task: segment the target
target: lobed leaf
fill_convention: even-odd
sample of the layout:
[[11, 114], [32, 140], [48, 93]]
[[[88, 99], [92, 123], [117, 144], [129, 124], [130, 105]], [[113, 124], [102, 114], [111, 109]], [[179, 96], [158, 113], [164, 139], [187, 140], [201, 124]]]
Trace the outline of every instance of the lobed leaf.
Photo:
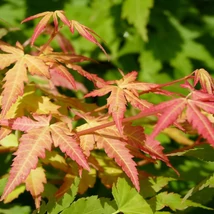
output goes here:
[[45, 12], [37, 14], [33, 16], [31, 16], [23, 20], [22, 23], [38, 18], [43, 17], [39, 22], [36, 27], [34, 31], [33, 35], [31, 39], [31, 46], [33, 45], [36, 39], [43, 31], [46, 27], [51, 17], [53, 16], [53, 19], [55, 27], [55, 31], [58, 31], [58, 21], [57, 16], [59, 17], [64, 24], [70, 27], [70, 25], [69, 21], [64, 14], [64, 12], [60, 10], [57, 10], [53, 12]]
[[187, 200], [184, 202], [183, 202], [181, 197], [179, 194], [175, 193], [161, 192], [154, 198], [153, 197], [150, 201], [154, 204], [152, 205], [157, 209], [155, 210], [160, 210], [164, 208], [164, 207], [168, 207], [172, 210], [174, 211], [179, 210], [184, 210], [188, 207], [197, 207], [209, 210], [212, 210], [212, 208], [207, 207], [195, 202], [191, 201], [192, 200]]
[[43, 76], [49, 79], [50, 77], [48, 66], [39, 58], [37, 56], [33, 56], [26, 54], [24, 57], [27, 68], [28, 66], [28, 70], [32, 75], [36, 75]]
[[32, 169], [25, 182], [26, 186], [26, 190], [30, 191], [30, 192], [33, 197], [35, 201], [35, 205], [37, 209], [38, 207], [39, 209], [41, 200], [41, 195], [44, 190], [44, 184], [47, 182], [45, 173], [43, 168], [41, 166], [34, 169]]
[[[95, 136], [93, 134], [90, 134], [86, 135], [80, 136], [80, 146], [82, 149], [85, 155], [88, 157], [90, 156], [90, 151], [94, 149], [95, 143]], [[82, 125], [77, 127], [77, 131], [81, 131], [92, 127], [91, 124], [84, 124]]]
[[38, 162], [38, 158], [44, 158], [45, 154], [45, 149], [50, 150], [51, 148], [52, 140], [50, 136], [49, 127], [38, 128], [30, 130], [28, 133], [22, 135], [20, 139], [20, 144], [17, 151], [15, 153], [16, 156], [13, 161], [12, 167], [10, 171], [10, 175], [6, 186], [3, 194], [1, 198], [1, 200], [5, 199], [8, 194], [17, 186], [23, 182], [25, 181], [31, 170], [36, 168]]
[[147, 108], [151, 108], [153, 105], [154, 104], [150, 103], [147, 101], [139, 98], [139, 96], [136, 96], [132, 91], [125, 89], [124, 88], [125, 97], [128, 102], [134, 107], [141, 110], [142, 111], [143, 111]]
[[54, 13], [57, 15], [64, 24], [70, 27], [70, 23], [68, 19], [66, 17], [64, 13], [64, 11], [60, 10], [56, 10]]
[[122, 89], [118, 87], [113, 87], [115, 88], [112, 88], [111, 94], [107, 100], [108, 110], [109, 114], [112, 114], [112, 116], [119, 131], [121, 133], [123, 132], [122, 125], [122, 119], [124, 118], [124, 114], [126, 110], [126, 104], [127, 102], [123, 93], [123, 91]]
[[214, 102], [206, 102], [198, 101], [194, 101], [194, 104], [205, 111], [209, 113], [214, 114]]
[[152, 0], [143, 1], [139, 0], [131, 1], [133, 0], [125, 0], [122, 9], [122, 17], [127, 19], [129, 23], [134, 25], [139, 32], [144, 41], [146, 41], [148, 40], [147, 29], [146, 27], [147, 25], [150, 12], [150, 9], [153, 7], [154, 1]]
[[0, 140], [4, 139], [4, 138], [12, 132], [12, 130], [6, 127], [1, 127], [0, 130]]
[[130, 72], [128, 74], [124, 75], [122, 79], [118, 81], [117, 80], [117, 85], [120, 85], [121, 88], [126, 88], [129, 84], [133, 82], [137, 79], [138, 73], [137, 71], [134, 71]]
[[51, 77], [52, 79], [55, 75], [56, 76], [55, 79], [58, 75], [60, 77], [69, 83], [74, 88], [72, 89], [76, 89], [76, 83], [74, 78], [65, 67], [59, 64], [55, 63], [51, 65], [50, 70]]
[[57, 214], [59, 213], [70, 205], [74, 200], [77, 194], [78, 190], [79, 182], [79, 178], [77, 177], [76, 176], [73, 180], [73, 182], [69, 189], [61, 198], [56, 200], [57, 199], [53, 198], [49, 201], [47, 205], [47, 209], [45, 211], [47, 210], [49, 214], [50, 213], [53, 214]]
[[69, 69], [70, 68], [76, 71], [81, 75], [84, 77], [85, 77], [89, 80], [93, 82], [96, 87], [100, 88], [105, 86], [106, 84], [106, 83], [103, 79], [99, 77], [95, 74], [92, 74], [84, 70], [81, 66], [73, 64], [68, 64], [66, 65]]
[[43, 31], [47, 25], [50, 19], [53, 14], [53, 12], [49, 12], [51, 13], [47, 13], [40, 21], [37, 25], [31, 38], [31, 46], [34, 46], [32, 45], [36, 42], [35, 41], [37, 38]]
[[184, 198], [183, 197], [183, 202], [185, 201], [191, 196], [195, 193], [199, 191], [203, 190], [203, 189], [208, 187], [209, 188], [214, 188], [214, 174], [211, 175], [205, 179], [203, 180], [197, 185], [188, 191]]
[[19, 48], [14, 47], [2, 41], [0, 41], [0, 49], [4, 52], [11, 54], [12, 55], [2, 54], [0, 55], [3, 56], [9, 56], [14, 57], [16, 56], [18, 60], [22, 55], [23, 57], [23, 50]]
[[72, 134], [66, 126], [61, 122], [59, 122], [52, 125], [51, 126], [51, 133], [53, 142], [56, 147], [57, 147], [58, 145], [62, 152], [65, 152], [69, 157], [77, 162], [80, 166], [89, 171], [90, 171], [90, 168], [84, 155], [82, 151], [77, 142], [77, 139], [74, 138], [74, 134], [72, 137]]
[[[159, 119], [150, 137], [152, 139], [154, 139], [161, 131], [162, 130], [166, 128], [170, 125], [174, 123], [178, 117], [182, 112], [186, 105], [186, 100], [181, 98], [173, 101], [175, 102], [173, 104], [171, 101], [171, 106], [170, 106], [166, 108], [165, 109], [159, 118]], [[157, 105], [156, 107], [153, 108], [157, 108]], [[151, 108], [152, 110], [152, 107]]]
[[49, 164], [53, 166], [54, 168], [59, 169], [66, 173], [69, 169], [69, 165], [66, 162], [65, 158], [59, 154], [57, 153], [59, 152], [53, 151], [46, 151], [46, 155], [44, 159], [42, 159], [42, 162], [47, 165]]
[[133, 126], [129, 123], [126, 123], [124, 126], [124, 133], [127, 138], [127, 143], [143, 151], [146, 137], [144, 132], [144, 128], [141, 126]]
[[115, 130], [115, 127], [110, 127], [112, 128], [107, 128], [103, 130], [98, 132], [98, 135], [96, 139], [97, 143], [97, 146], [99, 149], [104, 148], [104, 149], [106, 153], [110, 158], [114, 158], [115, 162], [119, 165], [131, 180], [136, 189], [139, 191], [140, 189], [138, 177], [138, 173], [136, 167], [136, 163], [132, 160], [133, 156], [129, 153], [129, 151], [126, 147], [126, 142], [122, 139], [121, 138], [117, 130]]
[[[0, 124], [3, 126], [5, 126], [9, 127], [14, 130], [18, 130], [27, 132], [32, 129], [36, 128], [45, 127], [43, 126], [48, 126], [49, 122], [49, 121], [44, 115], [43, 118], [44, 120], [38, 120], [36, 121], [24, 116], [23, 117], [12, 119], [6, 119], [0, 120]], [[42, 117], [39, 118], [43, 119], [42, 118]]]
[[98, 214], [103, 213], [103, 208], [101, 202], [97, 197], [98, 196], [90, 196], [92, 197], [85, 198], [81, 198], [73, 203], [72, 203], [70, 207], [62, 211], [61, 214], [71, 214], [69, 213], [76, 214]]
[[214, 94], [209, 94], [202, 91], [197, 91], [195, 90], [191, 92], [191, 96], [192, 100], [206, 102], [214, 102]]
[[119, 178], [116, 185], [113, 186], [112, 191], [113, 196], [116, 202], [118, 208], [117, 213], [121, 212], [125, 214], [153, 214], [153, 212], [150, 206], [142, 196], [133, 188], [131, 188], [131, 187], [123, 177], [123, 179]]
[[195, 73], [194, 80], [194, 85], [195, 87], [197, 83], [200, 82], [201, 86], [203, 91], [207, 92], [209, 94], [213, 94], [214, 92], [214, 81], [212, 77], [205, 69], [201, 68], [202, 69], [196, 69], [194, 73]]
[[0, 69], [2, 70], [7, 67], [11, 65], [12, 64], [17, 61], [17, 55], [13, 54], [0, 54], [0, 57], [1, 61], [0, 59], [1, 64], [0, 65]]
[[200, 134], [205, 138], [206, 138], [211, 145], [214, 146], [214, 132], [213, 125], [206, 116], [203, 115], [196, 106], [194, 102], [189, 100], [188, 103], [187, 111], [186, 112], [187, 116], [187, 120], [192, 124], [193, 128], [195, 128], [197, 129], [199, 134]]
[[94, 31], [87, 27], [74, 20], [71, 20], [70, 23], [70, 29], [72, 33], [74, 33], [74, 29], [76, 29], [79, 33], [79, 34], [85, 38], [89, 41], [95, 44], [104, 52], [106, 56], [108, 56], [105, 50], [102, 46], [93, 35], [98, 36]]
[[38, 13], [38, 14], [31, 16], [23, 20], [21, 23], [23, 23], [31, 20], [45, 16], [51, 13], [54, 13], [52, 12], [47, 11], [47, 12]]
[[5, 116], [8, 110], [9, 110], [13, 103], [15, 103], [18, 97], [22, 95], [23, 95], [24, 89], [24, 82], [26, 82], [28, 81], [26, 68], [25, 65], [24, 60], [23, 58], [16, 62], [16, 63], [14, 66], [14, 67], [7, 71], [6, 75], [3, 80], [5, 83], [3, 86], [4, 89], [2, 93], [3, 97], [2, 98], [2, 111], [1, 113], [3, 118]]

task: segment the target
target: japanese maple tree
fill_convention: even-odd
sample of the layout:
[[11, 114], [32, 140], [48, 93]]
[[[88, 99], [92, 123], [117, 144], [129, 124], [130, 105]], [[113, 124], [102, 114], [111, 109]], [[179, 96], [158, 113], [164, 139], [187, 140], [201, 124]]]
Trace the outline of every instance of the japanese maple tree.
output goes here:
[[[156, 137], [167, 128], [171, 127], [184, 133], [189, 133], [193, 132], [197, 134], [196, 143], [206, 143], [214, 147], [214, 80], [205, 69], [197, 69], [188, 76], [165, 84], [160, 84], [141, 82], [137, 80], [138, 72], [132, 71], [126, 74], [119, 69], [122, 78], [118, 80], [105, 80], [95, 74], [88, 72], [81, 67], [80, 62], [92, 60], [84, 56], [77, 55], [69, 42], [60, 32], [61, 28], [68, 27], [72, 35], [76, 31], [84, 38], [98, 46], [104, 53], [108, 57], [106, 52], [98, 40], [99, 38], [94, 31], [74, 20], [69, 20], [61, 10], [53, 12], [45, 12], [26, 18], [22, 23], [38, 18], [42, 19], [38, 22], [30, 41], [32, 52], [25, 53], [25, 45], [17, 41], [15, 47], [0, 40], [0, 69], [4, 74], [1, 97], [0, 139], [4, 139], [14, 133], [18, 133], [17, 137], [18, 143], [15, 147], [13, 163], [9, 172], [6, 186], [0, 200], [7, 201], [18, 186], [24, 183], [26, 190], [30, 192], [35, 201], [36, 208], [40, 208], [44, 188], [44, 184], [48, 182], [46, 177], [45, 166], [50, 165], [64, 173], [64, 178], [56, 192], [56, 198], [61, 198], [74, 182], [75, 175], [80, 177], [79, 192], [84, 193], [89, 187], [93, 187], [97, 176], [101, 179], [102, 183], [108, 187], [114, 185], [118, 177], [124, 176], [123, 171], [139, 193], [140, 190], [140, 180], [142, 172], [139, 168], [141, 162], [154, 163], [158, 160], [162, 161], [179, 175], [179, 171], [170, 163], [169, 154], [164, 152], [164, 148]], [[137, 122], [144, 118], [152, 116], [155, 121], [152, 133], [146, 133], [144, 125]], [[161, 96], [166, 96], [168, 100], [157, 104], [150, 103], [144, 96], [151, 93]], [[88, 92], [86, 87], [74, 78], [77, 74], [86, 78], [94, 84], [94, 90]], [[85, 98], [108, 96], [105, 106], [99, 106], [94, 103], [87, 103]], [[80, 91], [83, 98], [65, 96], [58, 90], [59, 86], [74, 91]], [[186, 90], [185, 94], [171, 92], [165, 88], [178, 83]], [[50, 35], [48, 41], [40, 47], [36, 46], [36, 39], [43, 33]], [[111, 177], [106, 171], [106, 167], [111, 167], [118, 170], [116, 175]], [[62, 52], [55, 51], [51, 46], [51, 42], [56, 39]], [[126, 113], [128, 108], [133, 108], [135, 113], [131, 115]], [[105, 152], [106, 156], [101, 157], [98, 152]], [[112, 193], [117, 197], [116, 186]], [[1, 148], [7, 148], [6, 144], [2, 144]]]

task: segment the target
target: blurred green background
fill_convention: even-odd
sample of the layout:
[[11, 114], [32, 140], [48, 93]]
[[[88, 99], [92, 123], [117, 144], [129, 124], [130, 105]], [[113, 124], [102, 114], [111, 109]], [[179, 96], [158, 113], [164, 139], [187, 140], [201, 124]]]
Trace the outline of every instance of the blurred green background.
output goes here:
[[[92, 63], [85, 65], [88, 70], [101, 76], [108, 79], [113, 79], [120, 76], [116, 68], [123, 69], [125, 73], [134, 70], [139, 71], [139, 80], [151, 82], [162, 83], [187, 75], [197, 68], [204, 68], [213, 74], [214, 72], [214, 0], [181, 0], [177, 1], [167, 0], [35, 0], [0, 0], [0, 36], [4, 35], [5, 30], [12, 31], [1, 39], [12, 42], [16, 40], [23, 42], [32, 35], [34, 25], [36, 21], [20, 25], [21, 20], [27, 17], [43, 11], [64, 10], [68, 18], [76, 20], [94, 30], [105, 42], [102, 42], [110, 57], [110, 62], [98, 47], [81, 37], [77, 34], [71, 35], [69, 31], [64, 29], [62, 30], [74, 46], [77, 54], [82, 54], [98, 60], [100, 64]], [[44, 41], [44, 37], [40, 36], [36, 43], [38, 45]], [[13, 31], [15, 28], [19, 28], [24, 31]]]
[[[164, 83], [187, 75], [198, 68], [204, 68], [213, 75], [214, 73], [214, 0], [0, 0], [0, 39], [1, 39], [14, 45], [17, 40], [23, 43], [31, 37], [34, 28], [38, 20], [20, 24], [23, 19], [29, 16], [45, 11], [64, 10], [68, 18], [76, 20], [82, 24], [92, 29], [103, 39], [101, 43], [109, 55], [110, 61], [96, 45], [91, 43], [77, 34], [72, 35], [67, 28], [63, 28], [62, 31], [75, 48], [77, 54], [85, 55], [99, 61], [99, 63], [92, 62], [82, 64], [86, 70], [97, 74], [105, 79], [109, 79], [122, 78], [116, 68], [122, 69], [125, 73], [135, 70], [139, 72], [139, 80], [147, 82]], [[213, 172], [213, 163], [203, 164], [199, 161], [188, 162], [180, 160], [172, 164], [180, 165], [180, 171], [187, 172], [183, 175], [186, 180], [198, 182], [209, 173]], [[40, 45], [47, 41], [47, 37], [41, 36], [36, 41], [36, 45]], [[213, 198], [214, 192], [207, 198], [203, 193], [200, 199], [208, 200], [203, 203], [206, 203]], [[23, 207], [22, 213], [30, 213], [29, 207]], [[177, 186], [172, 188], [174, 192], [177, 187], [179, 192], [183, 189]], [[16, 212], [14, 206], [14, 211], [10, 210], [12, 214]], [[3, 155], [1, 159], [6, 159]], [[200, 178], [198, 172], [202, 174]], [[23, 202], [27, 199], [21, 199]], [[185, 190], [189, 188], [185, 186]], [[28, 201], [25, 205], [29, 205]]]

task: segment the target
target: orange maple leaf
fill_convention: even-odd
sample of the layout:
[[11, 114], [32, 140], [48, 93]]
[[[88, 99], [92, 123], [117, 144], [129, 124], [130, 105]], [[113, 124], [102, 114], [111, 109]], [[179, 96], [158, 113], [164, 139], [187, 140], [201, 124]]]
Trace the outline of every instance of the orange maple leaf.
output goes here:
[[64, 123], [60, 122], [50, 125], [51, 116], [47, 117], [43, 115], [34, 115], [35, 121], [29, 118], [24, 117], [20, 118], [4, 120], [1, 122], [5, 125], [8, 125], [11, 129], [24, 131], [25, 132], [21, 137], [17, 152], [13, 153], [17, 156], [14, 158], [8, 181], [3, 193], [1, 200], [4, 200], [10, 192], [12, 192], [14, 188], [26, 180], [30, 173], [32, 169], [37, 168], [38, 158], [45, 158], [45, 150], [50, 151], [53, 143], [57, 148], [57, 146], [64, 152], [72, 159], [77, 162], [79, 166], [89, 171], [90, 169], [83, 153], [77, 142], [78, 141]]
[[[123, 170], [131, 180], [134, 185], [139, 192], [140, 187], [139, 186], [138, 173], [136, 168], [136, 164], [132, 158], [134, 157], [130, 154], [128, 147], [127, 149], [126, 145], [127, 143], [123, 138], [119, 132], [117, 128], [116, 130], [114, 125], [113, 127], [109, 127], [101, 129], [96, 131], [91, 134], [87, 134], [86, 137], [82, 136], [80, 136], [80, 146], [81, 144], [83, 150], [85, 149], [88, 156], [90, 151], [90, 150], [94, 149], [92, 148], [104, 149], [106, 153], [109, 157], [114, 159], [115, 161]], [[85, 124], [79, 127], [78, 128], [77, 130], [81, 132], [83, 130], [83, 126], [87, 129], [88, 127], [92, 128], [102, 124], [106, 123], [106, 119], [104, 118], [100, 119], [94, 118], [91, 116], [85, 115], [87, 114], [83, 115], [81, 113], [77, 114], [87, 121], [87, 125]], [[78, 131], [77, 134], [78, 136]]]
[[85, 97], [96, 96], [102, 96], [109, 93], [111, 94], [107, 100], [108, 111], [112, 116], [117, 127], [121, 134], [122, 132], [122, 120], [123, 120], [126, 109], [127, 102], [129, 102], [134, 105], [133, 106], [142, 110], [151, 106], [153, 105], [148, 102], [140, 99], [139, 96], [138, 91], [142, 91], [145, 93], [150, 91], [154, 91], [154, 92], [160, 88], [161, 87], [157, 84], [142, 83], [137, 81], [136, 80], [137, 76], [137, 72], [136, 71], [132, 71], [126, 75], [124, 75], [122, 79], [108, 83], [106, 83], [99, 88], [87, 94]]
[[99, 37], [94, 31], [87, 27], [74, 20], [68, 20], [64, 13], [65, 12], [61, 10], [57, 10], [53, 12], [45, 12], [34, 15], [27, 18], [22, 21], [22, 23], [38, 18], [42, 18], [39, 22], [34, 31], [33, 35], [31, 39], [31, 45], [33, 45], [37, 37], [43, 32], [46, 27], [48, 27], [48, 24], [52, 16], [55, 29], [52, 33], [54, 36], [58, 33], [59, 29], [58, 21], [58, 17], [66, 26], [68, 26], [71, 32], [74, 33], [74, 29], [76, 29], [79, 33], [82, 36], [91, 42], [95, 44], [104, 52], [106, 56], [108, 56], [105, 50], [102, 46], [97, 40], [94, 36], [94, 35], [98, 37]]
[[3, 62], [3, 66], [2, 64], [1, 69], [3, 69], [13, 63], [15, 63], [15, 64], [12, 68], [7, 71], [5, 76], [3, 80], [5, 82], [3, 86], [4, 89], [2, 93], [2, 117], [4, 117], [9, 109], [10, 109], [11, 105], [16, 102], [17, 98], [22, 95], [23, 95], [24, 87], [24, 83], [29, 81], [28, 80], [27, 73], [27, 69], [33, 75], [37, 74], [35, 75], [45, 76], [46, 78], [50, 78], [50, 76], [48, 68], [43, 61], [36, 56], [31, 56], [27, 54], [24, 54], [23, 50], [21, 48], [17, 47], [17, 48], [10, 46], [10, 45], [0, 41], [0, 49], [8, 54], [1, 54], [0, 65], [2, 60]]
[[31, 45], [33, 45], [36, 39], [43, 31], [48, 24], [48, 23], [52, 16], [53, 18], [56, 33], [58, 30], [58, 18], [56, 17], [59, 17], [62, 22], [66, 25], [70, 27], [70, 23], [69, 21], [64, 14], [64, 12], [60, 10], [57, 10], [53, 12], [45, 12], [34, 15], [27, 18], [22, 21], [22, 23], [38, 18], [42, 17], [42, 18], [36, 27], [34, 31], [33, 35], [31, 39]]
[[153, 141], [156, 136], [163, 130], [173, 124], [175, 124], [180, 115], [186, 110], [186, 118], [189, 123], [192, 124], [193, 128], [197, 129], [198, 133], [202, 135], [214, 147], [214, 130], [213, 125], [208, 118], [204, 113], [210, 114], [214, 114], [214, 94], [203, 93], [200, 91], [194, 90], [185, 98], [179, 98], [164, 102], [157, 105], [153, 106], [146, 110], [141, 112], [138, 116], [142, 115], [143, 116], [155, 114], [160, 114], [160, 115], [152, 133], [147, 139]]
[[41, 166], [34, 169], [32, 169], [25, 182], [26, 186], [26, 190], [30, 191], [30, 192], [33, 197], [35, 201], [35, 205], [37, 209], [40, 207], [41, 197], [42, 192], [43, 194], [44, 188], [44, 184], [47, 182], [45, 173], [43, 168]]

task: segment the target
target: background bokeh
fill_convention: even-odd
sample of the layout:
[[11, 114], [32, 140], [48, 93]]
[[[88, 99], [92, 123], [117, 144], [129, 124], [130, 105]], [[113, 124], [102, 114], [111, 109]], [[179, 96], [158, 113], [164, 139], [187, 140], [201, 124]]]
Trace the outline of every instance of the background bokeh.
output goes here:
[[[77, 34], [71, 35], [69, 31], [62, 29], [66, 36], [74, 46], [77, 53], [92, 57], [101, 63], [88, 64], [87, 69], [106, 78], [112, 79], [118, 76], [117, 68], [123, 69], [125, 73], [134, 70], [139, 71], [139, 80], [144, 81], [160, 83], [166, 82], [187, 75], [196, 69], [202, 67], [214, 74], [214, 62], [213, 58], [214, 54], [214, 0], [181, 0], [177, 1], [167, 0], [75, 0], [38, 0], [34, 1], [30, 0], [0, 0], [0, 16], [1, 32], [15, 28], [19, 28], [25, 31], [15, 31], [11, 32], [5, 36], [4, 40], [12, 40], [16, 39], [23, 42], [32, 35], [34, 25], [36, 21], [27, 23], [21, 25], [20, 22], [25, 18], [40, 12], [56, 10], [60, 9], [64, 10], [68, 18], [76, 20], [94, 30], [105, 42], [102, 43], [110, 56], [110, 62], [105, 56], [95, 45], [89, 42]], [[37, 41], [37, 45], [45, 39], [41, 36]]]
[[[45, 11], [64, 10], [66, 15], [69, 19], [73, 19], [94, 30], [103, 40], [100, 40], [109, 55], [109, 60], [97, 46], [78, 35], [77, 32], [72, 35], [67, 28], [62, 28], [62, 31], [74, 47], [77, 54], [85, 55], [98, 61], [100, 63], [94, 62], [84, 63], [83, 66], [86, 70], [97, 74], [105, 79], [110, 79], [121, 78], [118, 68], [122, 69], [125, 73], [135, 70], [139, 72], [138, 80], [146, 82], [162, 83], [186, 76], [196, 69], [201, 68], [205, 69], [213, 75], [214, 73], [214, 0], [0, 0], [0, 39], [13, 44], [17, 41], [23, 43], [31, 37], [34, 28], [38, 20], [36, 20], [21, 24], [21, 21], [27, 17]], [[213, 172], [214, 162], [205, 163], [200, 160], [195, 160], [189, 159], [175, 160], [173, 164], [180, 170], [181, 176], [180, 183], [173, 183], [171, 187], [174, 192], [180, 192], [185, 191]], [[14, 206], [10, 209], [10, 213], [30, 213], [30, 204], [33, 208], [33, 202], [31, 198], [27, 202], [28, 195], [21, 196], [22, 207], [18, 207]], [[208, 191], [200, 193], [200, 202], [209, 203], [213, 205], [214, 192]], [[40, 36], [36, 41], [36, 45], [40, 45], [47, 41], [47, 36]], [[166, 136], [162, 136], [162, 141], [166, 144], [172, 142]], [[1, 161], [6, 162], [7, 154], [0, 156]], [[147, 171], [158, 171], [149, 165]], [[156, 97], [150, 97], [152, 102], [159, 102]], [[11, 154], [9, 163], [3, 166], [8, 169], [12, 158]], [[93, 86], [86, 82], [87, 87], [92, 89]], [[199, 211], [185, 213], [202, 213], [201, 209]], [[57, 49], [57, 44], [53, 43], [53, 46]], [[182, 90], [179, 87], [174, 90]], [[4, 206], [1, 201], [0, 207]], [[193, 198], [197, 201], [197, 197]]]

